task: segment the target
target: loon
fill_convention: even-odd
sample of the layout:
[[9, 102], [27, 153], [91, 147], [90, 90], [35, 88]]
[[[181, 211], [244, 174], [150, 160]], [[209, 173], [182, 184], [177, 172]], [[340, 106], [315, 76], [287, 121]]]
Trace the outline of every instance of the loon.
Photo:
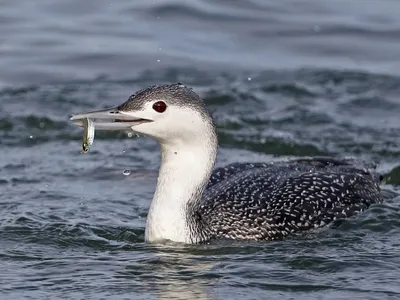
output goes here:
[[381, 176], [375, 172], [376, 165], [364, 163], [356, 164], [352, 159], [336, 159], [325, 157], [311, 157], [277, 162], [235, 163], [214, 169], [218, 150], [218, 142], [215, 124], [203, 101], [193, 90], [180, 83], [175, 84], [157, 85], [139, 91], [122, 104], [113, 108], [73, 115], [70, 120], [78, 120], [75, 125], [83, 127], [82, 119], [93, 118], [96, 130], [130, 131], [153, 138], [160, 144], [161, 156], [161, 164], [155, 192], [147, 217], [145, 232], [145, 241], [149, 243], [167, 241], [186, 243], [203, 243], [218, 239], [242, 241], [264, 241], [279, 240], [293, 234], [307, 231], [325, 226], [338, 219], [345, 219], [363, 212], [372, 204], [383, 202], [380, 190]]

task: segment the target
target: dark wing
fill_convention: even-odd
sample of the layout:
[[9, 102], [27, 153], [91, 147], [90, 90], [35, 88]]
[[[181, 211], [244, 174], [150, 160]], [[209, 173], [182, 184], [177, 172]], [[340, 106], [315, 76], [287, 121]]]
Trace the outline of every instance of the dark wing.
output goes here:
[[365, 210], [373, 203], [381, 203], [383, 200], [380, 191], [379, 183], [369, 174], [362, 172], [349, 174], [345, 173], [316, 172], [312, 173], [301, 174], [298, 176], [289, 178], [278, 188], [271, 193], [269, 201], [268, 209], [273, 219], [271, 226], [278, 229], [284, 235], [298, 231], [302, 231], [325, 226], [335, 220], [348, 218], [358, 214]]
[[251, 169], [267, 169], [274, 170], [278, 173], [282, 171], [288, 172], [299, 171], [324, 171], [348, 173], [356, 173], [361, 171], [369, 174], [374, 177], [377, 181], [381, 181], [382, 177], [377, 173], [375, 172], [376, 164], [370, 161], [359, 161], [352, 158], [337, 159], [328, 157], [304, 157], [286, 161], [262, 163], [233, 163], [223, 167], [219, 167], [214, 170], [207, 185], [206, 189], [222, 181], [223, 181], [236, 174], [247, 171]]
[[234, 163], [223, 167], [216, 168], [213, 172], [206, 188], [207, 189], [216, 184], [227, 179], [233, 175], [250, 169], [259, 168], [264, 168], [268, 167], [268, 163]]
[[336, 219], [347, 218], [364, 210], [372, 204], [383, 201], [380, 194], [378, 177], [366, 170], [357, 168], [349, 164], [334, 163], [323, 161], [308, 160], [304, 162], [295, 161], [272, 164], [238, 164], [231, 168], [227, 167], [214, 174], [214, 179], [210, 183], [205, 193], [200, 212], [205, 222], [209, 225], [213, 235], [237, 239], [275, 239], [280, 238], [290, 233], [321, 227]]

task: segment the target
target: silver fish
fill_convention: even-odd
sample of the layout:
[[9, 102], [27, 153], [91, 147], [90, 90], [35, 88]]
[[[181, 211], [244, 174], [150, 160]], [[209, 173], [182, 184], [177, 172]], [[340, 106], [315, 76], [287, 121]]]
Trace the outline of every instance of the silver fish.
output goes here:
[[83, 119], [82, 120], [84, 127], [84, 133], [82, 146], [82, 150], [84, 150], [80, 153], [88, 153], [92, 144], [93, 144], [95, 132], [95, 128], [94, 124], [93, 119], [87, 118]]

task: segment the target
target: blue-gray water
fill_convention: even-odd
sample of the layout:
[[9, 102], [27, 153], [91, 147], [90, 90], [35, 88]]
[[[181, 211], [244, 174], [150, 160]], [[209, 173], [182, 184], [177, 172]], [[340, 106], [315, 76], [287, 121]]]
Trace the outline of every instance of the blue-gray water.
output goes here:
[[[400, 299], [400, 98], [400, 2], [387, 0], [344, 1], [200, 0], [111, 1], [99, 0], [77, 1], [26, 0], [0, 2], [0, 299]], [[82, 132], [67, 121], [70, 114], [119, 104], [136, 90], [152, 84], [178, 82], [190, 85], [205, 99], [216, 119], [221, 146], [218, 164], [239, 161], [266, 161], [308, 155], [352, 156], [375, 160], [386, 181], [383, 187], [385, 203], [375, 206], [357, 218], [335, 224], [323, 230], [273, 243], [229, 243], [198, 246], [168, 245], [157, 246], [144, 243], [145, 219], [155, 185], [159, 163], [158, 147], [152, 140], [119, 134], [98, 134], [90, 154], [80, 155]]]

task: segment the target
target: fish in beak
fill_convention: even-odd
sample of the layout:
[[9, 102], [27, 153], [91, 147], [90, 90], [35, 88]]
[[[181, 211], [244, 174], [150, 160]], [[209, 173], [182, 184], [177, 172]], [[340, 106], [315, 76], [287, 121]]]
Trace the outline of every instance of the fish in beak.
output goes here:
[[93, 119], [93, 124], [96, 130], [109, 131], [121, 131], [132, 130], [132, 127], [140, 124], [145, 123], [152, 122], [152, 120], [142, 118], [133, 116], [131, 113], [127, 113], [119, 110], [118, 107], [113, 108], [95, 111], [79, 114], [73, 115], [69, 120], [78, 121], [73, 124], [80, 127], [84, 127], [83, 119]]

